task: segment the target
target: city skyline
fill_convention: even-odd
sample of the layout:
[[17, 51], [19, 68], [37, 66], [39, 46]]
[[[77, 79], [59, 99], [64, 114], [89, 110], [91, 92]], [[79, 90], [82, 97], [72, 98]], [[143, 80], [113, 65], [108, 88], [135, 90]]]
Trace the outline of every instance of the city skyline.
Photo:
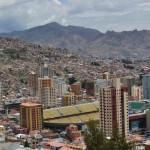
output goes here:
[[144, 30], [144, 29], [148, 30], [150, 29], [149, 25], [150, 21], [147, 19], [150, 15], [150, 2], [147, 0], [136, 0], [121, 2], [118, 0], [108, 0], [104, 1], [100, 0], [81, 0], [83, 1], [77, 0], [46, 0], [42, 1], [38, 0], [10, 0], [8, 1], [4, 0], [0, 0], [0, 32], [7, 32], [23, 30], [42, 25], [52, 22], [57, 22], [62, 25], [70, 25], [81, 26], [96, 29], [102, 32], [105, 32], [109, 30], [120, 31], [127, 31], [136, 29], [139, 30]]

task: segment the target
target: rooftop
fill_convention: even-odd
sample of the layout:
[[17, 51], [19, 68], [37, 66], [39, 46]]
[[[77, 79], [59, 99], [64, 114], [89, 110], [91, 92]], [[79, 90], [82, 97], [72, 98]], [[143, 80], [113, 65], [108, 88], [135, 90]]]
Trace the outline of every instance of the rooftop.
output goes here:
[[29, 107], [42, 106], [41, 104], [33, 103], [21, 103], [21, 106], [28, 107]]

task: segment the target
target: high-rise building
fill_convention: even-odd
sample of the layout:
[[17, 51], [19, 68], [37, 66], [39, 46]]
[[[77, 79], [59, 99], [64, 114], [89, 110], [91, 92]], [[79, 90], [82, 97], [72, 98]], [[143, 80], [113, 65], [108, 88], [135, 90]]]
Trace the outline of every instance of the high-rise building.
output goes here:
[[119, 78], [115, 78], [113, 79], [112, 80], [112, 86], [105, 86], [100, 88], [99, 105], [100, 123], [100, 127], [106, 136], [110, 137], [112, 135], [114, 127], [118, 125], [119, 132], [122, 134], [127, 135], [129, 130], [129, 126], [128, 109], [128, 88], [123, 86], [121, 86]]
[[55, 76], [53, 77], [54, 87], [56, 90], [57, 97], [59, 97], [59, 98], [65, 95], [68, 90], [68, 87], [63, 78]]
[[150, 74], [146, 74], [148, 75], [143, 75], [142, 81], [143, 89], [143, 98], [146, 99], [150, 99]]
[[77, 83], [71, 84], [71, 91], [76, 95], [81, 95], [81, 86], [80, 82], [75, 82]]
[[75, 82], [77, 83], [71, 84], [71, 90], [79, 101], [81, 98], [81, 83], [79, 82]]
[[134, 100], [141, 100], [142, 98], [142, 87], [140, 86], [134, 86], [136, 85], [132, 86], [131, 91], [131, 96], [132, 96]]
[[100, 92], [99, 93], [100, 90], [101, 85], [102, 86], [106, 86], [107, 84], [106, 85], [106, 80], [104, 79], [98, 79], [94, 81], [94, 94], [95, 96], [99, 96]]
[[89, 96], [94, 96], [94, 82], [90, 80], [87, 80], [85, 84], [86, 94]]
[[40, 78], [44, 78], [44, 76], [48, 76], [49, 78], [53, 78], [54, 74], [54, 72], [52, 68], [53, 67], [48, 66], [50, 65], [44, 64], [44, 66], [41, 66], [40, 69]]
[[131, 96], [131, 93], [132, 89], [131, 89], [134, 84], [135, 86], [135, 84], [138, 79], [134, 77], [128, 76], [127, 77], [123, 77], [121, 78], [121, 82], [123, 85], [128, 87], [128, 96]]
[[57, 106], [56, 101], [56, 91], [53, 85], [53, 79], [48, 77], [44, 77], [46, 78], [38, 78], [38, 89], [39, 101], [46, 106]]
[[34, 72], [30, 72], [32, 73], [29, 73], [29, 79], [28, 77], [29, 87], [29, 94], [32, 96], [38, 96], [38, 74]]
[[42, 123], [43, 113], [42, 106], [41, 104], [31, 103], [22, 103], [20, 106], [20, 126], [23, 127], [27, 128], [28, 132], [35, 130], [42, 130]]

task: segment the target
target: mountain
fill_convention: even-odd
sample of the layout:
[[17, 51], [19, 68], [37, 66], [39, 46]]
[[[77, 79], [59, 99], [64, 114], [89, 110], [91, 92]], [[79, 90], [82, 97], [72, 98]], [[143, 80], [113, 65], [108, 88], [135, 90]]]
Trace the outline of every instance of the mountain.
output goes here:
[[1, 34], [1, 36], [8, 37], [10, 37], [20, 39], [31, 43], [48, 45], [48, 46], [60, 48], [64, 48], [78, 52], [82, 54], [90, 55], [103, 58], [122, 58], [126, 57], [139, 58], [143, 58], [143, 59], [150, 56], [150, 31], [145, 30], [139, 31], [136, 30], [130, 31], [117, 32], [111, 31], [104, 33], [99, 32], [98, 30], [75, 26], [63, 26], [55, 22], [54, 22], [41, 26], [35, 27], [27, 30]]

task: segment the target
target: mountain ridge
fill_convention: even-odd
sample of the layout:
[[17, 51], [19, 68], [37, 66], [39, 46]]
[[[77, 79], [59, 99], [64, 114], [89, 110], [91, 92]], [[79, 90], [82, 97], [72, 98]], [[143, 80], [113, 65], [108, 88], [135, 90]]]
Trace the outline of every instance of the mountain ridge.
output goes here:
[[122, 58], [126, 57], [137, 58], [141, 58], [149, 57], [150, 55], [150, 32], [149, 30], [145, 30], [137, 31], [136, 29], [132, 31], [121, 31], [123, 32], [107, 31], [106, 33], [102, 33], [99, 31], [95, 29], [69, 25], [67, 26], [63, 26], [55, 22], [54, 22], [44, 25], [40, 25], [42, 26], [35, 27], [22, 31], [16, 31], [9, 33], [0, 34], [0, 36], [9, 37], [18, 39], [26, 41], [31, 43], [38, 44], [42, 44], [54, 47], [60, 48], [64, 48], [72, 50], [81, 54], [91, 55], [96, 57], [107, 58]]

